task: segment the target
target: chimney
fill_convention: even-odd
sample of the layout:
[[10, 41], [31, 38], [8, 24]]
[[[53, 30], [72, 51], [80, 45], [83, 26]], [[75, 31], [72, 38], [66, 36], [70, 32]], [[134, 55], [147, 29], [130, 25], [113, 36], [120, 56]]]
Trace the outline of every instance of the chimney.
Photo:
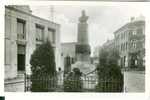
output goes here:
[[135, 17], [131, 17], [130, 20], [132, 23], [135, 19]]

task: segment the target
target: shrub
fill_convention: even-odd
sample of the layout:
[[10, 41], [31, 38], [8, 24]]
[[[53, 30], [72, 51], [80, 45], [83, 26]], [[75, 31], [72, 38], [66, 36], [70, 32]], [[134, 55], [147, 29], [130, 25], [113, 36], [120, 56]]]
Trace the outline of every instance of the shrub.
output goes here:
[[98, 75], [98, 83], [96, 87], [96, 91], [101, 92], [119, 92], [123, 91], [123, 74], [121, 72], [120, 66], [118, 66], [119, 53], [115, 50], [115, 49], [107, 51], [102, 49], [100, 53], [99, 62], [98, 67], [97, 65]]
[[65, 79], [64, 82], [64, 91], [67, 92], [81, 92], [82, 91], [83, 83], [81, 77], [81, 73], [79, 69], [78, 68], [74, 68], [72, 73], [71, 71]]
[[48, 87], [50, 87], [46, 84], [48, 80], [50, 84], [52, 82], [50, 81], [55, 81], [50, 79], [52, 79], [52, 77], [54, 77], [56, 73], [55, 60], [54, 52], [52, 47], [50, 43], [50, 42], [47, 41], [41, 45], [37, 48], [35, 50], [31, 56], [30, 62], [31, 66], [32, 75], [31, 76], [31, 83], [32, 81], [31, 91], [36, 92], [49, 91]]

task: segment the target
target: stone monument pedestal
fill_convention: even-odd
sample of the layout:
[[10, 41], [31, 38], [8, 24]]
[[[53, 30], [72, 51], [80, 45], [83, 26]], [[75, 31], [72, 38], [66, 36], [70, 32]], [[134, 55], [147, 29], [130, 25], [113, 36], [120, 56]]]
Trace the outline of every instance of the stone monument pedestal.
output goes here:
[[79, 71], [83, 73], [83, 75], [89, 74], [87, 73], [91, 72], [95, 70], [95, 66], [92, 64], [88, 62], [78, 61], [77, 62], [71, 65], [71, 69], [73, 70], [75, 68], [79, 68], [81, 70]]
[[82, 14], [80, 18], [79, 16], [78, 31], [78, 38], [75, 50], [76, 52], [76, 60], [77, 60], [73, 65], [72, 63], [71, 68], [72, 72], [74, 68], [78, 68], [80, 71], [81, 73], [82, 71], [82, 77], [81, 77], [83, 81], [83, 88], [86, 89], [90, 89], [95, 87], [95, 84], [92, 83], [94, 78], [96, 78], [95, 75], [95, 73], [90, 73], [92, 72], [96, 69], [95, 65], [91, 64], [90, 58], [91, 50], [88, 39], [88, 26], [87, 19], [88, 21], [88, 16], [86, 16], [85, 11], [82, 11]]
[[86, 89], [94, 89], [97, 83], [96, 82], [96, 77], [95, 73], [89, 73], [92, 72], [95, 70], [95, 67], [96, 69], [95, 65], [88, 63], [90, 62], [77, 61], [74, 65], [73, 63], [71, 67], [73, 71], [73, 68], [77, 68], [80, 69], [81, 73], [82, 71], [82, 76], [81, 77], [83, 81], [83, 88]]

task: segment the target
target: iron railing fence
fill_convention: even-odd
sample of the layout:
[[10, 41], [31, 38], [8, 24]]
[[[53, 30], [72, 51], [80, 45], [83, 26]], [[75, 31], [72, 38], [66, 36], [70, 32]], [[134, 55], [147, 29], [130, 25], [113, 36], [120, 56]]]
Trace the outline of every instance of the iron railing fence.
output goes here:
[[96, 92], [123, 92], [124, 88], [124, 84], [123, 79], [119, 79], [118, 77], [118, 79], [110, 78], [102, 78], [104, 79], [99, 79], [98, 81], [98, 85], [97, 83], [95, 90], [96, 88]]
[[[26, 93], [28, 91], [32, 92], [32, 88], [34, 87], [34, 88], [36, 87], [36, 90], [43, 88], [47, 91], [52, 92], [123, 92], [123, 84], [122, 79], [118, 79], [108, 78], [98, 79], [97, 77], [93, 76], [84, 76], [80, 78], [79, 77], [73, 78], [57, 77], [52, 77], [46, 78], [46, 77], [34, 78], [34, 79], [29, 75], [25, 75], [25, 89]], [[35, 86], [33, 85], [38, 85], [37, 87]]]
[[46, 91], [44, 92], [49, 91], [58, 91], [56, 90], [60, 91], [58, 89], [62, 88], [63, 83], [63, 79], [58, 77], [50, 77], [52, 76], [47, 77], [41, 76], [42, 77], [38, 77], [34, 78], [30, 76], [32, 75], [25, 75], [25, 92], [30, 91], [31, 91], [31, 92], [35, 90], [36, 91], [38, 91], [39, 88], [39, 92], [42, 88], [43, 89]]

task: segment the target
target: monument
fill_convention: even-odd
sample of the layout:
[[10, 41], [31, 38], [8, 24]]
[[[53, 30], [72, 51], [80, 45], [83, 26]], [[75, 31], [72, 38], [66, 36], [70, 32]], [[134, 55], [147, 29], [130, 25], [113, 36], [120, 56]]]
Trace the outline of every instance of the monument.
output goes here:
[[90, 46], [88, 42], [88, 23], [87, 25], [88, 15], [87, 17], [84, 10], [82, 11], [82, 15], [83, 16], [79, 17], [78, 30], [78, 34], [76, 48], [76, 55], [77, 61], [89, 62], [90, 60]]
[[94, 70], [95, 68], [95, 66], [90, 63], [90, 55], [91, 51], [88, 38], [88, 26], [87, 19], [88, 21], [88, 16], [86, 16], [85, 12], [83, 9], [81, 17], [79, 17], [78, 30], [77, 42], [75, 50], [76, 52], [76, 62], [74, 65], [73, 63], [71, 67], [72, 69], [75, 68], [79, 68], [82, 73], [85, 74], [86, 74]]

